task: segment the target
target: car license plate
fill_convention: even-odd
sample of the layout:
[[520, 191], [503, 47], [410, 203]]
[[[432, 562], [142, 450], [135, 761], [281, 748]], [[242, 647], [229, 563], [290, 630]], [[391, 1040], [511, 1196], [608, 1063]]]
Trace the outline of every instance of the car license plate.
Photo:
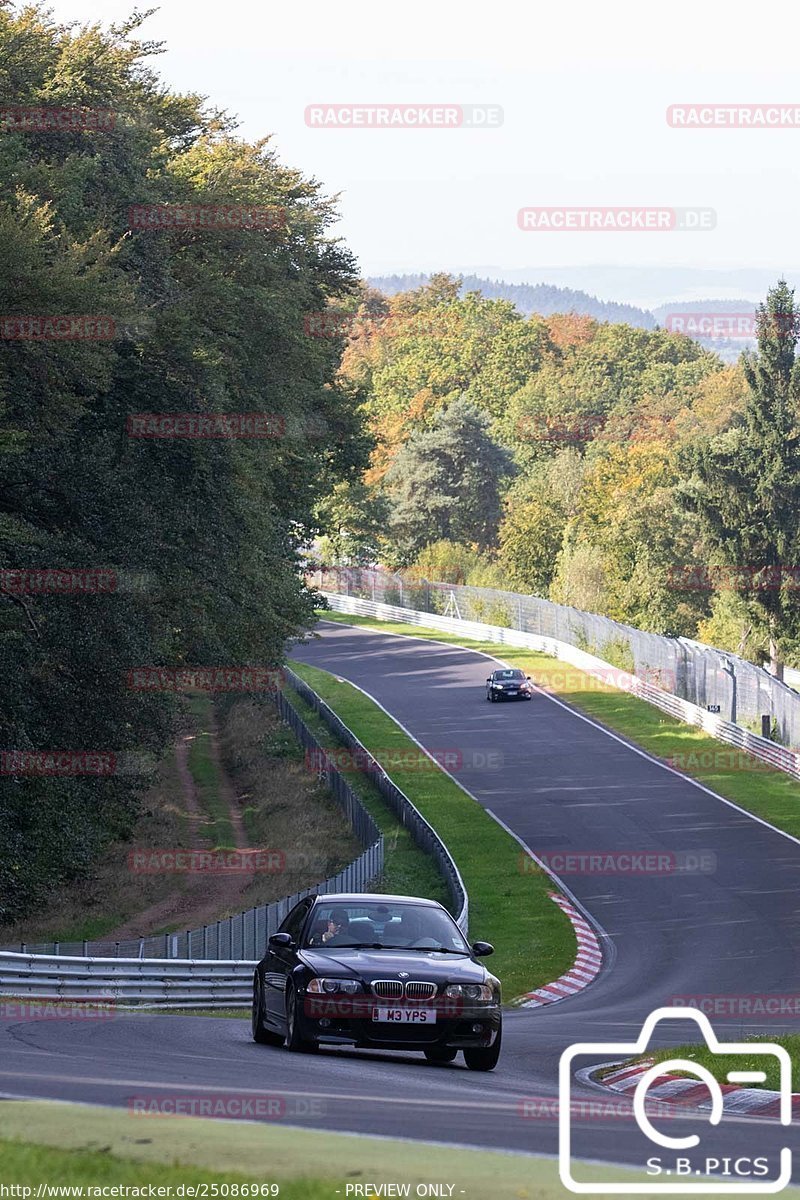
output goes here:
[[372, 1008], [372, 1021], [377, 1022], [390, 1022], [400, 1024], [431, 1024], [436, 1022], [436, 1009], [391, 1008], [382, 1006]]
[[518, 691], [516, 690], [508, 690], [507, 694], [510, 696], [514, 696], [518, 695]]

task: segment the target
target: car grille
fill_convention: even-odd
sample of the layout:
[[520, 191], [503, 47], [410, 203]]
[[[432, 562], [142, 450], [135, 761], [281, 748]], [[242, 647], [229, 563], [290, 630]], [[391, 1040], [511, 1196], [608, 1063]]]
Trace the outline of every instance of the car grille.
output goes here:
[[371, 985], [374, 992], [377, 996], [388, 998], [398, 998], [403, 996], [404, 992], [404, 986], [401, 981], [391, 980], [374, 980]]
[[401, 981], [391, 980], [374, 980], [371, 985], [375, 995], [380, 997], [396, 999], [404, 996], [409, 999], [419, 1000], [432, 998], [436, 994], [437, 988], [435, 983], [423, 981], [409, 981], [404, 985]]
[[410, 999], [428, 999], [434, 996], [437, 989], [435, 984], [430, 982], [414, 981], [410, 981], [406, 983], [406, 996]]

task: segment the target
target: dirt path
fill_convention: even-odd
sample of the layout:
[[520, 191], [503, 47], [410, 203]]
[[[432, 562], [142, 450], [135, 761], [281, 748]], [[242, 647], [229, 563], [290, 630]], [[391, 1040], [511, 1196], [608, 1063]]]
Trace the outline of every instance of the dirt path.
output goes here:
[[240, 807], [235, 790], [222, 764], [219, 743], [219, 731], [216, 719], [216, 715], [212, 707], [209, 733], [210, 755], [215, 765], [220, 783], [220, 793], [228, 808], [234, 835], [234, 843], [237, 849], [249, 849], [249, 843], [245, 829]]
[[[253, 878], [247, 870], [225, 875], [203, 871], [195, 873], [182, 873], [173, 875], [173, 887], [167, 896], [143, 910], [103, 937], [103, 941], [121, 941], [150, 936], [167, 928], [178, 931], [196, 928], [213, 923], [230, 911], [237, 911], [242, 907], [237, 902]], [[207, 850], [213, 848], [204, 828], [208, 823], [200, 805], [193, 777], [189, 768], [189, 745], [199, 731], [182, 732], [173, 746], [189, 827], [189, 850]], [[210, 752], [217, 771], [221, 794], [229, 810], [236, 849], [247, 849], [249, 845], [235, 789], [222, 764], [216, 721], [214, 717], [209, 730]]]

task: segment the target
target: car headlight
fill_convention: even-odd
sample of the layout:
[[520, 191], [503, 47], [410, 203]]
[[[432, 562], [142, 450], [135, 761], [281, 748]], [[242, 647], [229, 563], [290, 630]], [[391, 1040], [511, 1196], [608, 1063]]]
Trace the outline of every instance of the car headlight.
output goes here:
[[339, 978], [314, 978], [309, 981], [307, 992], [313, 994], [355, 994], [363, 991], [363, 986], [358, 980]]
[[445, 996], [448, 998], [460, 998], [472, 1000], [488, 1001], [493, 998], [493, 993], [490, 985], [466, 984], [449, 984], [445, 989]]
[[502, 690], [503, 686], [502, 684], [498, 683], [492, 683], [491, 687], [494, 689]]

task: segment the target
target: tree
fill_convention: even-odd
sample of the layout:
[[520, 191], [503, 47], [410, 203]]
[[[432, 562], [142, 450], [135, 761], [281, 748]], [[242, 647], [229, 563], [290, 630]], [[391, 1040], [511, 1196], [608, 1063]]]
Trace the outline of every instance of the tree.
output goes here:
[[385, 480], [386, 492], [393, 507], [389, 530], [393, 553], [398, 565], [408, 565], [426, 544], [444, 539], [474, 545], [480, 550], [491, 546], [496, 538], [501, 512], [500, 489], [503, 479], [511, 470], [510, 455], [489, 437], [488, 421], [472, 403], [458, 398], [437, 415], [432, 427], [412, 434], [387, 473]]
[[324, 564], [350, 566], [367, 566], [377, 561], [388, 516], [388, 506], [385, 496], [358, 480], [339, 482], [317, 507], [317, 517], [324, 534], [319, 543], [319, 552]]
[[757, 353], [744, 356], [743, 366], [749, 390], [742, 427], [732, 429], [686, 456], [692, 475], [683, 492], [687, 506], [699, 516], [713, 571], [721, 568], [723, 586], [728, 583], [746, 601], [757, 621], [763, 620], [768, 630], [770, 670], [782, 679], [784, 655], [797, 629], [800, 580], [800, 442], [797, 423], [797, 405], [800, 394], [800, 380], [795, 357], [800, 321], [793, 290], [781, 279], [757, 310]]
[[[0, 586], [0, 718], [4, 749], [114, 751], [121, 767], [109, 778], [37, 776], [23, 772], [0, 775], [0, 922], [26, 912], [54, 885], [86, 872], [109, 839], [129, 834], [148, 776], [130, 767], [161, 754], [171, 735], [173, 698], [132, 691], [125, 676], [137, 665], [272, 666], [283, 658], [286, 641], [313, 622], [314, 600], [297, 570], [297, 553], [316, 529], [315, 506], [330, 487], [366, 466], [356, 391], [338, 376], [339, 345], [304, 334], [304, 316], [357, 286], [352, 256], [327, 234], [337, 214], [318, 184], [280, 163], [268, 139], [251, 145], [235, 136], [235, 123], [194, 96], [173, 94], [149, 68], [148, 59], [159, 48], [135, 40], [142, 15], [110, 30], [57, 25], [42, 6], [0, 7], [0, 93], [21, 106], [111, 110], [116, 118], [112, 129], [3, 129], [0, 150], [0, 313], [102, 315], [113, 321], [115, 337], [91, 342], [0, 338], [0, 570], [107, 568], [118, 579], [116, 592], [97, 595], [24, 595]], [[148, 440], [127, 436], [130, 413], [266, 413], [279, 436], [248, 440]], [[132, 204], [284, 208], [285, 224], [273, 230], [180, 228], [140, 231], [130, 225]]]
[[573, 512], [580, 490], [583, 466], [580, 455], [573, 448], [562, 451], [550, 460], [538, 463], [530, 474], [519, 479], [507, 494], [504, 506], [505, 511], [499, 534], [499, 563], [506, 575], [506, 586], [511, 589], [547, 596], [554, 574], [566, 524]]

